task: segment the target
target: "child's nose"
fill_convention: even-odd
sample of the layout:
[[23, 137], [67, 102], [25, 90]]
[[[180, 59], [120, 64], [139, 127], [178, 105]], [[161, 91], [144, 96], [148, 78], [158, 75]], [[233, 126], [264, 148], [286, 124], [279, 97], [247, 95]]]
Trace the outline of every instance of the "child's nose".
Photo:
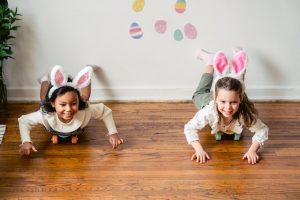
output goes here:
[[225, 108], [229, 109], [231, 107], [230, 103], [226, 103], [225, 106]]
[[69, 105], [67, 105], [66, 108], [66, 110], [69, 110], [67, 111], [71, 110], [71, 106]]

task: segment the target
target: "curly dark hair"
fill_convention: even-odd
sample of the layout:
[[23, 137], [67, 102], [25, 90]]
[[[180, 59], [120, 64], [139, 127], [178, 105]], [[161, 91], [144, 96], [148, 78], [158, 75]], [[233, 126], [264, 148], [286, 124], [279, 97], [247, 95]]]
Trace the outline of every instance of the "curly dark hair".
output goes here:
[[55, 90], [54, 91], [49, 99], [48, 94], [50, 90], [53, 86], [51, 84], [50, 87], [48, 89], [47, 94], [45, 99], [42, 103], [41, 108], [42, 106], [42, 111], [46, 113], [50, 112], [54, 112], [56, 111], [51, 104], [51, 102], [54, 102], [57, 97], [63, 95], [68, 92], [74, 92], [77, 94], [79, 101], [79, 110], [82, 110], [88, 107], [88, 106], [87, 102], [83, 101], [78, 90], [76, 88], [69, 86], [63, 86]]
[[[215, 95], [217, 96], [219, 90], [222, 89], [229, 91], [233, 91], [236, 92], [241, 100], [238, 110], [233, 116], [233, 120], [238, 119], [238, 121], [242, 115], [242, 117], [246, 126], [247, 127], [249, 127], [255, 123], [256, 123], [258, 112], [254, 105], [254, 103], [249, 99], [244, 91], [244, 89], [242, 83], [238, 80], [234, 78], [230, 77], [223, 77], [216, 82], [215, 87]], [[219, 123], [221, 120], [221, 114], [218, 110], [219, 116]]]

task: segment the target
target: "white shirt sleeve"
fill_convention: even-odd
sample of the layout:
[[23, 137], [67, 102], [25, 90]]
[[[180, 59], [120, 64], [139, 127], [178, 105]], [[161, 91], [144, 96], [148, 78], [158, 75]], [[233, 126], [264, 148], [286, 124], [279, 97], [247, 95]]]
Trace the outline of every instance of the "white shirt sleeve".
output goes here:
[[108, 130], [108, 135], [112, 135], [113, 134], [118, 133], [113, 117], [112, 112], [112, 110], [103, 104], [101, 103], [99, 104], [90, 104], [90, 109], [92, 113], [92, 115], [91, 117], [99, 120], [103, 120], [103, 121], [105, 125]]
[[252, 138], [252, 142], [256, 142], [255, 141], [262, 145], [263, 145], [263, 144], [267, 139], [268, 141], [268, 134], [269, 128], [259, 119], [257, 119], [256, 123], [249, 128], [250, 131], [255, 133], [253, 137]]
[[188, 144], [192, 144], [190, 143], [196, 140], [199, 140], [198, 130], [199, 130], [203, 128], [209, 123], [208, 118], [209, 106], [207, 106], [197, 112], [193, 118], [184, 126], [184, 133], [186, 137]]
[[25, 142], [32, 142], [30, 136], [30, 132], [32, 128], [39, 124], [43, 124], [43, 119], [41, 111], [40, 110], [29, 114], [23, 115], [19, 118], [18, 117], [19, 127], [21, 139], [22, 144]]

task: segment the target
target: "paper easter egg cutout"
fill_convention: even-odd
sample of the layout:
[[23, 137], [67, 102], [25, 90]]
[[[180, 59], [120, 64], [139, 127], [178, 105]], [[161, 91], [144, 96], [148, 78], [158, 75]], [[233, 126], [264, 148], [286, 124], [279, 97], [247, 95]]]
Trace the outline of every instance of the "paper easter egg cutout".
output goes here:
[[138, 12], [142, 11], [145, 5], [145, 0], [134, 0], [133, 5], [132, 3], [132, 7], [133, 11]]
[[183, 38], [183, 34], [181, 30], [180, 29], [176, 29], [174, 32], [174, 39], [177, 41], [181, 41]]
[[175, 10], [177, 13], [181, 13], [185, 12], [186, 8], [186, 1], [184, 0], [177, 0], [175, 4]]
[[129, 31], [130, 36], [134, 39], [138, 39], [142, 38], [143, 34], [141, 27], [137, 23], [133, 22], [130, 26]]
[[189, 39], [196, 39], [197, 37], [197, 31], [195, 27], [191, 24], [187, 23], [189, 24], [187, 24], [184, 26], [184, 30], [185, 36]]
[[155, 25], [155, 28], [156, 32], [162, 34], [166, 32], [167, 26], [167, 22], [163, 20], [158, 20], [157, 22], [156, 20], [154, 27]]

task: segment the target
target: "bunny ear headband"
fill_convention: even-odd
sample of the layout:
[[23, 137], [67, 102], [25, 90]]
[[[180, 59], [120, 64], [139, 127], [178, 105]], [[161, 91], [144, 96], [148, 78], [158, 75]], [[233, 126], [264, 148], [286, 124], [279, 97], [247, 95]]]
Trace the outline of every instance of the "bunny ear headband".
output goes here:
[[236, 53], [235, 54], [232, 59], [232, 63], [231, 68], [230, 68], [228, 60], [225, 54], [221, 51], [217, 52], [214, 58], [214, 69], [216, 73], [216, 76], [214, 80], [214, 84], [212, 85], [213, 91], [216, 83], [220, 78], [225, 77], [231, 77], [239, 80], [242, 84], [244, 90], [244, 75], [246, 70], [247, 62], [247, 56], [245, 51], [240, 51]]
[[78, 89], [88, 86], [90, 83], [93, 70], [92, 67], [88, 66], [81, 70], [76, 76], [73, 80], [72, 82], [68, 82], [68, 75], [64, 73], [63, 69], [61, 66], [57, 65], [53, 67], [53, 68], [50, 75], [51, 79], [51, 83], [53, 86], [50, 90], [48, 94], [48, 96], [50, 99], [52, 95], [55, 90], [59, 88], [64, 86], [68, 86]]

